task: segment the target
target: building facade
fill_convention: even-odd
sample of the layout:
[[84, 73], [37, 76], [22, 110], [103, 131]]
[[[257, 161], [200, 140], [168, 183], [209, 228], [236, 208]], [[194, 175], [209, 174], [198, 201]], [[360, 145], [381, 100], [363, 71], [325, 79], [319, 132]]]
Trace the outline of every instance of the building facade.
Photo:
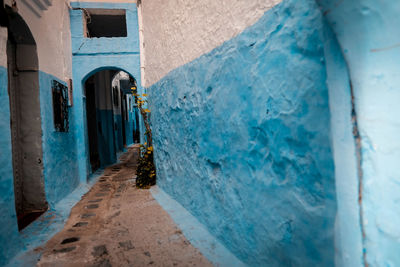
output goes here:
[[[212, 236], [234, 255], [236, 263], [251, 266], [400, 266], [399, 241], [399, 170], [396, 166], [400, 159], [399, 79], [400, 5], [396, 1], [276, 0], [189, 1], [185, 0], [88, 0], [82, 1], [36, 0], [2, 0], [0, 8], [0, 221], [0, 265], [5, 264], [19, 252], [24, 250], [30, 238], [27, 225], [44, 212], [50, 211], [98, 170], [117, 161], [118, 153], [134, 142], [144, 142], [142, 122], [130, 92], [132, 88], [148, 95], [158, 187], [196, 218]], [[182, 219], [171, 213], [177, 223]]]
[[[86, 183], [92, 173], [98, 168], [116, 162], [118, 152], [123, 150], [125, 146], [133, 143], [133, 130], [136, 126], [138, 117], [134, 115], [134, 103], [127, 87], [140, 86], [140, 65], [138, 43], [138, 26], [136, 4], [132, 1], [121, 3], [77, 3], [66, 1], [5, 1], [1, 3], [0, 52], [0, 101], [1, 105], [0, 130], [0, 174], [1, 178], [0, 195], [1, 222], [0, 239], [0, 266], [6, 262], [18, 252], [24, 249], [26, 237], [23, 228], [44, 212], [51, 209], [81, 183]], [[124, 19], [125, 35], [116, 41], [108, 36], [90, 37], [84, 29], [90, 21], [90, 14], [83, 16], [83, 10], [87, 11], [104, 9], [106, 4], [107, 10], [119, 10], [113, 18]], [[91, 164], [87, 111], [86, 106], [87, 100], [85, 84], [92, 75], [98, 76], [96, 82], [90, 85], [98, 97], [89, 101], [98, 102], [90, 112], [104, 125], [95, 124], [91, 131], [97, 133], [102, 131], [96, 149], [101, 157], [98, 163]], [[117, 79], [120, 71], [129, 73], [130, 77]], [[121, 90], [120, 83], [125, 83], [125, 90]], [[97, 18], [94, 14], [93, 25]], [[111, 90], [113, 81], [115, 90]], [[113, 97], [117, 100], [112, 104]]]

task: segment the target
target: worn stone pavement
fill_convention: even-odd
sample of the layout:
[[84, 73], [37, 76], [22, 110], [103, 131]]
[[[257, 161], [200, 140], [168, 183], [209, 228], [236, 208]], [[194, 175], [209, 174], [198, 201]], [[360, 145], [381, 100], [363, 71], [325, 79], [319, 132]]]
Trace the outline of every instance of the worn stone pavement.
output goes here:
[[135, 176], [138, 153], [138, 147], [131, 147], [120, 159], [121, 163], [106, 168], [103, 174], [89, 192], [82, 197], [81, 201], [74, 206], [65, 227], [43, 246], [35, 250], [42, 255], [36, 266], [46, 267], [51, 266], [100, 266], [104, 267], [113, 266], [213, 266], [210, 262], [195, 248], [188, 241], [169, 216], [156, 201], [148, 190], [142, 190], [135, 187]]

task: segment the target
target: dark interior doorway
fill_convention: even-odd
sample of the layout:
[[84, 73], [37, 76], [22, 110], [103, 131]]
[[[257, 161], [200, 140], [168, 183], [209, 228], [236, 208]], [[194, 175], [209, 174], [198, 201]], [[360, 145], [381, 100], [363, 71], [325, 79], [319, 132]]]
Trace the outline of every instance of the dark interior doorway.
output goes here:
[[117, 152], [122, 151], [126, 145], [132, 143], [131, 137], [127, 138], [133, 134], [127, 131], [131, 131], [135, 127], [129, 123], [136, 124], [133, 120], [129, 122], [127, 94], [132, 94], [132, 85], [131, 81], [135, 81], [134, 78], [124, 71], [115, 69], [103, 69], [93, 74], [84, 81], [85, 95], [84, 103], [86, 109], [88, 152], [90, 159], [90, 173], [95, 172], [98, 168], [107, 166], [116, 162]]
[[122, 131], [123, 145], [125, 148], [127, 144], [126, 139], [126, 124], [128, 120], [127, 116], [126, 99], [126, 95], [122, 94], [121, 95], [121, 106], [120, 104], [122, 119]]
[[94, 80], [94, 76], [92, 76], [85, 82], [86, 96], [86, 112], [87, 126], [89, 146], [89, 153], [91, 169], [92, 173], [100, 167], [100, 159], [98, 147], [98, 137], [97, 130], [98, 124], [101, 131], [101, 125], [99, 124], [97, 123], [96, 106], [96, 96]]
[[10, 108], [10, 122], [14, 184], [15, 205], [19, 230], [23, 229], [48, 209], [48, 205], [45, 195], [42, 158], [42, 143], [41, 116], [40, 112], [38, 60], [36, 48], [36, 43], [29, 28], [21, 16], [10, 7], [5, 7], [1, 6], [1, 14], [5, 15], [6, 19], [3, 17], [1, 22], [2, 26], [6, 26], [8, 30], [7, 53], [8, 83], [8, 89]]

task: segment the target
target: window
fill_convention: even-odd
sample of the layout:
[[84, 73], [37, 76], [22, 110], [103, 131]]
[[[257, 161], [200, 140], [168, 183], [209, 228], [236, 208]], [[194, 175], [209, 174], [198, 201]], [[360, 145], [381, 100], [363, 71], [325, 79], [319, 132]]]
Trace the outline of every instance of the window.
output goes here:
[[86, 36], [84, 36], [88, 38], [101, 37], [127, 37], [126, 15], [126, 11], [121, 9], [87, 9], [85, 13], [86, 17]]
[[69, 113], [68, 106], [68, 87], [62, 84], [57, 81], [53, 80], [52, 86], [53, 106], [54, 128], [55, 126], [56, 131], [61, 132], [68, 132], [69, 128], [69, 121], [68, 117]]

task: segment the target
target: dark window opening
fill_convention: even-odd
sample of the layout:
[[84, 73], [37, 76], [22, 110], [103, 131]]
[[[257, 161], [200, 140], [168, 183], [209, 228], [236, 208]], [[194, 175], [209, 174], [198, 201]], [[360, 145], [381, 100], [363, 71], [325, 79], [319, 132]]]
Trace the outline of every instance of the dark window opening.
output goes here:
[[61, 132], [68, 132], [69, 128], [68, 109], [68, 88], [64, 85], [58, 82], [53, 80], [52, 90], [53, 98], [53, 106], [54, 124], [56, 131]]
[[116, 37], [127, 37], [126, 15], [125, 10], [102, 9], [98, 10], [95, 9], [91, 10], [89, 8], [86, 18], [86, 22], [87, 36], [85, 36], [89, 38], [100, 37], [109, 37], [107, 38]]
[[117, 86], [113, 87], [113, 100], [114, 106], [118, 106], [119, 104], [119, 94], [118, 90], [119, 91], [117, 87], [115, 87]]

